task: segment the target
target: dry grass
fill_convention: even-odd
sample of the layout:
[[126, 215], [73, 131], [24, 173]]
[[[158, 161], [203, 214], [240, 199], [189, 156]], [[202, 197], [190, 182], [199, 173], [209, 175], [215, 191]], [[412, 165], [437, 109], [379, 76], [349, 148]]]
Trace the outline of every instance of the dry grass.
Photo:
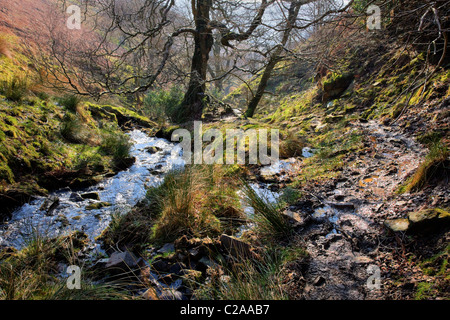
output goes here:
[[237, 183], [225, 175], [224, 169], [220, 166], [190, 166], [183, 170], [169, 173], [160, 187], [149, 190], [148, 198], [154, 207], [158, 208], [159, 216], [153, 230], [153, 238], [158, 241], [164, 241], [173, 240], [182, 235], [202, 236], [218, 234], [221, 230], [221, 224], [218, 217], [224, 217], [228, 215], [232, 217], [240, 216], [238, 197], [235, 192]]
[[1, 36], [0, 37], [0, 57], [3, 56], [8, 57], [6, 58], [11, 58], [10, 46], [9, 43], [8, 39], [5, 38], [7, 37]]
[[292, 133], [288, 133], [286, 137], [280, 142], [280, 157], [283, 158], [297, 157], [302, 155], [302, 151], [303, 149], [306, 145], [305, 141]]
[[450, 157], [450, 150], [441, 142], [435, 142], [430, 147], [430, 151], [424, 162], [420, 165], [416, 172], [407, 185], [405, 189], [406, 192], [413, 192], [418, 191], [422, 189], [428, 184], [435, 180], [443, 180], [449, 178], [450, 164], [449, 155]]

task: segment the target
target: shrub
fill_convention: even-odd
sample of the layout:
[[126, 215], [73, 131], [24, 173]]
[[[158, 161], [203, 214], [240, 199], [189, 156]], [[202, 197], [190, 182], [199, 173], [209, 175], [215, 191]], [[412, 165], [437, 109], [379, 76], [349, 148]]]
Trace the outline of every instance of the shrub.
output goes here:
[[144, 100], [144, 112], [147, 116], [158, 120], [159, 121], [165, 121], [168, 117], [172, 122], [175, 115], [183, 99], [183, 91], [178, 86], [174, 86], [169, 90], [164, 89], [154, 90], [150, 91], [147, 95]]

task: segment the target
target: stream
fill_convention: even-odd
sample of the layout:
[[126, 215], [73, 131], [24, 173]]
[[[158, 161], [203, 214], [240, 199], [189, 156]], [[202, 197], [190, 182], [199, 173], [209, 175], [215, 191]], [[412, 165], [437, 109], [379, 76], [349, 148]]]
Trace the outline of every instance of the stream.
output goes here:
[[[185, 163], [182, 157], [182, 147], [164, 139], [151, 137], [139, 130], [135, 130], [128, 133], [132, 142], [130, 155], [136, 158], [135, 163], [128, 169], [120, 172], [113, 177], [107, 178], [97, 185], [88, 188], [73, 190], [67, 187], [53, 192], [46, 197], [37, 197], [14, 211], [10, 220], [0, 227], [0, 246], [12, 247], [19, 249], [24, 247], [33, 234], [43, 234], [52, 238], [67, 235], [75, 231], [83, 231], [92, 242], [108, 227], [114, 213], [126, 213], [145, 197], [147, 188], [158, 185], [163, 181], [165, 173], [171, 170], [184, 167]], [[291, 158], [292, 159], [281, 160], [269, 166], [261, 167], [260, 172], [262, 176], [284, 175], [298, 169], [299, 159]], [[269, 191], [270, 183], [260, 183], [250, 184], [256, 193], [270, 202], [275, 202], [281, 194]], [[247, 217], [251, 220], [254, 214], [253, 208], [241, 200], [242, 208]], [[253, 223], [241, 226], [235, 236], [240, 237], [243, 232], [251, 228]], [[50, 213], [45, 203], [52, 199], [58, 199]], [[303, 152], [303, 157], [309, 157], [313, 155], [311, 149], [305, 148]], [[107, 206], [97, 209], [88, 208], [90, 206], [107, 202]], [[85, 194], [98, 195], [99, 199], [82, 199]]]
[[[32, 234], [37, 232], [51, 237], [55, 237], [69, 234], [74, 231], [81, 231], [87, 234], [90, 240], [93, 240], [102, 233], [110, 223], [112, 214], [117, 212], [124, 213], [128, 211], [145, 197], [147, 187], [156, 186], [164, 180], [164, 174], [173, 169], [181, 168], [186, 164], [182, 158], [182, 151], [181, 147], [164, 139], [150, 137], [142, 131], [135, 130], [128, 133], [133, 144], [129, 155], [136, 157], [136, 161], [129, 169], [120, 172], [113, 177], [107, 178], [97, 185], [88, 188], [77, 190], [66, 188], [50, 193], [48, 197], [38, 197], [14, 211], [10, 220], [2, 226], [0, 232], [0, 246], [9, 246], [19, 249], [23, 247]], [[49, 216], [48, 210], [42, 210], [44, 202], [55, 197], [60, 200]], [[80, 198], [85, 193], [98, 193], [99, 200]], [[98, 209], [89, 210], [88, 206], [107, 202], [108, 206]]]

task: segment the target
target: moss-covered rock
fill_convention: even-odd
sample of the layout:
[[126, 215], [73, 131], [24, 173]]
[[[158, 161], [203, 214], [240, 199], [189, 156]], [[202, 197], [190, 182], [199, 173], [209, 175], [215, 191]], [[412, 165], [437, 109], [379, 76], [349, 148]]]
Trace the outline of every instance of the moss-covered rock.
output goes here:
[[91, 204], [86, 207], [87, 210], [96, 210], [101, 209], [105, 207], [109, 207], [113, 204], [106, 202], [98, 202]]
[[110, 120], [115, 121], [121, 126], [125, 125], [126, 123], [130, 122], [136, 125], [142, 126], [148, 128], [156, 128], [157, 124], [146, 117], [142, 116], [135, 112], [130, 110], [123, 107], [107, 105], [96, 105], [88, 102], [87, 106], [88, 110], [95, 116], [99, 116]]

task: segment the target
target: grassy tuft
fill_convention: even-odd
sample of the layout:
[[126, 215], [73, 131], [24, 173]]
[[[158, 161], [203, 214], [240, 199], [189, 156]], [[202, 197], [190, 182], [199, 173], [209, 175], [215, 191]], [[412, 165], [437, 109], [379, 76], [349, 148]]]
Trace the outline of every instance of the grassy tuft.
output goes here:
[[23, 99], [27, 92], [29, 87], [29, 83], [26, 77], [16, 76], [18, 75], [13, 75], [13, 76], [0, 80], [0, 94], [4, 95], [9, 101], [19, 102]]
[[66, 96], [57, 99], [59, 104], [64, 107], [68, 110], [73, 112], [77, 112], [77, 108], [81, 101], [79, 97], [75, 95], [64, 95]]
[[430, 151], [425, 160], [419, 167], [414, 175], [406, 186], [402, 191], [409, 192], [414, 192], [418, 191], [422, 189], [431, 182], [436, 179], [443, 179], [448, 178], [450, 166], [449, 155], [450, 157], [450, 152], [448, 148], [441, 142], [434, 142], [430, 147]]
[[284, 216], [283, 214], [284, 206], [282, 202], [271, 202], [264, 196], [260, 196], [248, 183], [244, 181], [244, 186], [243, 191], [245, 195], [247, 203], [255, 209], [255, 221], [258, 230], [263, 237], [277, 238], [289, 236], [292, 232], [292, 227]]

